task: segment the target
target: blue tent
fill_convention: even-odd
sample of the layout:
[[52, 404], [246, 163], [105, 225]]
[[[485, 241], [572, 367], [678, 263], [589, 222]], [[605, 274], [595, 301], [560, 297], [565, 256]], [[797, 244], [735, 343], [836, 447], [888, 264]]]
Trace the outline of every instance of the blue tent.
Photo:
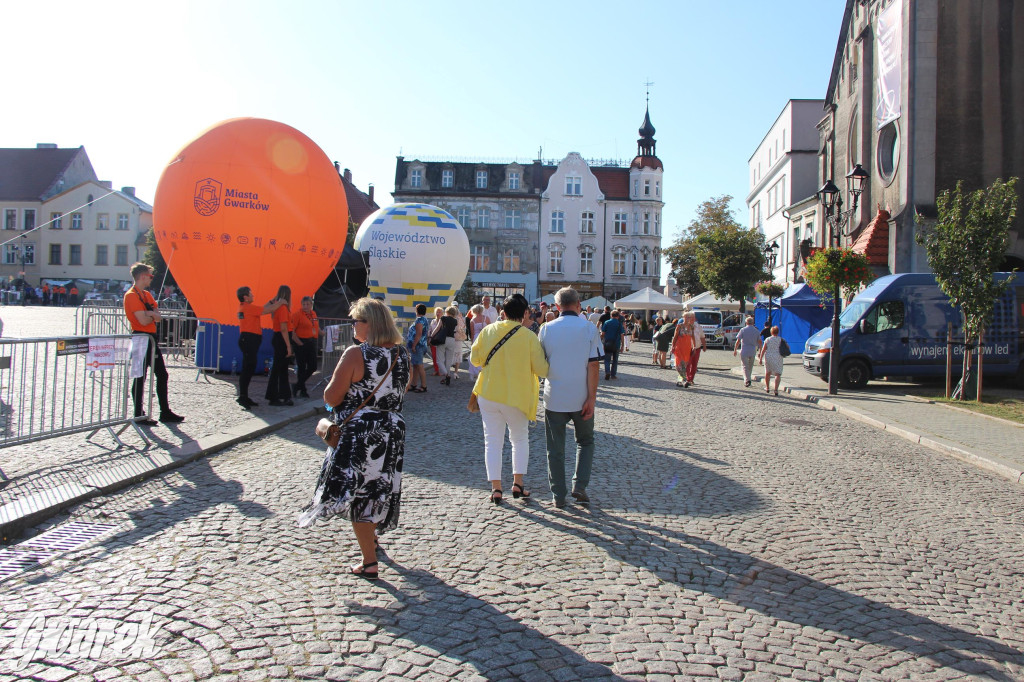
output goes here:
[[[807, 339], [821, 329], [830, 326], [834, 309], [831, 302], [823, 305], [820, 296], [805, 283], [789, 285], [781, 298], [772, 300], [772, 323], [780, 327], [780, 335], [785, 338], [794, 354], [802, 353]], [[755, 326], [762, 329], [768, 317], [768, 297], [759, 296], [755, 308]]]

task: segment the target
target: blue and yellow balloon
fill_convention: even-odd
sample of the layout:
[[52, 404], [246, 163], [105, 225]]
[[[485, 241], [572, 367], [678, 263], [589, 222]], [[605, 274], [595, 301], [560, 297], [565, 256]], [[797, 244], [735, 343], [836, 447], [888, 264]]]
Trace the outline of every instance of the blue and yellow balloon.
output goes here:
[[368, 253], [370, 270], [368, 285], [371, 297], [382, 298], [400, 322], [412, 320], [415, 316], [415, 306], [422, 303], [430, 310], [450, 304], [467, 275], [469, 263], [469, 241], [464, 229], [452, 215], [440, 208], [428, 204], [400, 203], [380, 209], [365, 219], [355, 236], [354, 245], [357, 250]]

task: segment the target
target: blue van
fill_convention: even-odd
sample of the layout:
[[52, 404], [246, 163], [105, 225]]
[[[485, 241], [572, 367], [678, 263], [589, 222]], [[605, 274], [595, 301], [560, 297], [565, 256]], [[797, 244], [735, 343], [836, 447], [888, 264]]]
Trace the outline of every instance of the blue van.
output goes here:
[[[961, 316], [938, 286], [934, 274], [909, 273], [884, 276], [876, 280], [854, 298], [840, 315], [840, 384], [850, 388], [862, 388], [870, 379], [886, 376], [931, 377], [945, 375], [947, 323], [953, 323], [954, 338], [963, 331]], [[1017, 277], [995, 304], [994, 318], [985, 332], [983, 372], [986, 377], [1014, 375], [1019, 386], [1024, 387], [1024, 283]], [[802, 359], [805, 370], [828, 381], [831, 326], [819, 331], [808, 339]], [[962, 359], [962, 347], [954, 346], [954, 372], [958, 372]], [[1011, 273], [995, 273], [996, 281], [1007, 280]]]

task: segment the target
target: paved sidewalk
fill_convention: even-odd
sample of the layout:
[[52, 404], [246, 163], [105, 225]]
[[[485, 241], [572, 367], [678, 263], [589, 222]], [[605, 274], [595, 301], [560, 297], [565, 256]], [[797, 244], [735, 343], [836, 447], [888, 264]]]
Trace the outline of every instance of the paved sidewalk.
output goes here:
[[[932, 402], [906, 393], [913, 385], [896, 381], [870, 382], [864, 390], [839, 390], [838, 395], [830, 396], [825, 382], [803, 370], [799, 356], [787, 358], [780, 389], [792, 395], [814, 403], [823, 408], [833, 410], [876, 428], [885, 430], [913, 442], [947, 454], [1020, 483], [1024, 482], [1024, 426], [1007, 421]], [[743, 374], [738, 366], [731, 370], [738, 377]], [[763, 369], [755, 365], [755, 374]], [[761, 383], [757, 385], [763, 388], [763, 373]]]

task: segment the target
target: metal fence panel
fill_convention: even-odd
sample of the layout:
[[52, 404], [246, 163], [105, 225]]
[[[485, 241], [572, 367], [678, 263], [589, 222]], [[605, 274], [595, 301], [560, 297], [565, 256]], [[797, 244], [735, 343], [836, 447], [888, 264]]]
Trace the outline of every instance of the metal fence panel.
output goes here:
[[319, 318], [320, 327], [324, 334], [321, 344], [321, 351], [320, 368], [321, 378], [317, 385], [328, 382], [345, 349], [354, 343], [352, 319], [344, 318]]
[[75, 433], [107, 429], [116, 442], [123, 445], [117, 436], [131, 425], [145, 442], [149, 442], [144, 433], [134, 424], [130, 393], [131, 384], [130, 335], [64, 338], [0, 339], [0, 448]]

